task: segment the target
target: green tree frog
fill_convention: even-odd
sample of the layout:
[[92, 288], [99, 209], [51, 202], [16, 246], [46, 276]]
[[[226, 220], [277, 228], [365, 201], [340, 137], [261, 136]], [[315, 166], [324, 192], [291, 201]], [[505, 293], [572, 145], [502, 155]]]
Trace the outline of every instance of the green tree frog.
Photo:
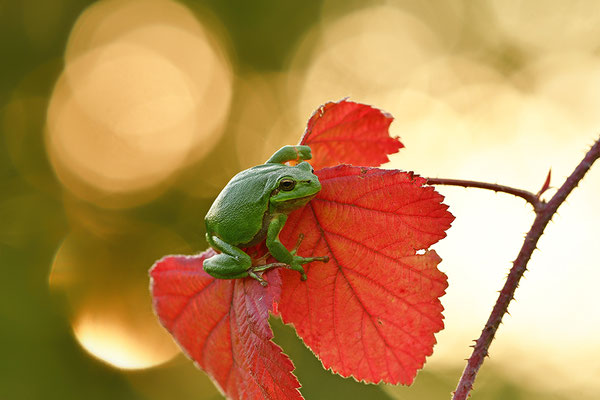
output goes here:
[[[205, 217], [206, 238], [211, 248], [221, 252], [204, 261], [204, 270], [215, 278], [224, 279], [235, 279], [249, 276], [259, 281], [265, 287], [267, 283], [262, 277], [262, 273], [270, 268], [285, 267], [300, 272], [302, 281], [307, 279], [302, 265], [315, 261], [327, 262], [329, 257], [303, 257], [295, 255], [302, 239], [301, 234], [295, 247], [290, 251], [279, 241], [279, 234], [284, 226], [290, 212], [307, 204], [321, 189], [321, 185], [310, 164], [305, 161], [312, 158], [310, 147], [302, 145], [281, 147], [266, 163], [241, 172], [234, 176], [217, 197]], [[253, 265], [251, 257], [241, 249], [256, 245], [265, 240], [269, 253], [262, 257]], [[264, 263], [270, 253], [278, 262], [268, 264]], [[284, 163], [298, 159], [300, 164], [289, 166]]]

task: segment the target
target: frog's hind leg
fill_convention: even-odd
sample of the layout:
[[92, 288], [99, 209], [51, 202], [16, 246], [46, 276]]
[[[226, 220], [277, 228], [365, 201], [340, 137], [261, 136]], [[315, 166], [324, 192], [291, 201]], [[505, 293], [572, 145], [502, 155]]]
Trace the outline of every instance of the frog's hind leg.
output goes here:
[[207, 240], [211, 247], [222, 252], [205, 260], [203, 266], [205, 272], [218, 279], [234, 279], [247, 277], [249, 275], [263, 283], [264, 279], [256, 277], [249, 273], [252, 263], [250, 256], [240, 249], [225, 242], [218, 237], [207, 235]]

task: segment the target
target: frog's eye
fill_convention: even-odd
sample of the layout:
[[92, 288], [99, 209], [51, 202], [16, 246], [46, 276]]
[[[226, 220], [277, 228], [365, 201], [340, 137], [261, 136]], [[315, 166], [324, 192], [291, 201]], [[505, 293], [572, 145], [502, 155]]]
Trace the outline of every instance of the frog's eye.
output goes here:
[[294, 180], [290, 179], [283, 179], [279, 184], [279, 189], [283, 191], [289, 191], [293, 190], [296, 184], [296, 183]]

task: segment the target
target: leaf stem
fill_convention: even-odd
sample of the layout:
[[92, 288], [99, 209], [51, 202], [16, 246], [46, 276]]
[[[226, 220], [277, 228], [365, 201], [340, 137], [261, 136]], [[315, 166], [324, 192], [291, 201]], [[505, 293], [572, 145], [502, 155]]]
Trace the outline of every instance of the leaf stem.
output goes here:
[[[522, 247], [511, 269], [504, 286], [500, 292], [499, 296], [479, 338], [476, 342], [471, 356], [468, 361], [452, 398], [454, 400], [465, 400], [469, 395], [478, 372], [488, 352], [489, 347], [492, 341], [511, 300], [514, 298], [514, 294], [521, 278], [526, 270], [528, 262], [545, 228], [559, 207], [578, 184], [593, 164], [600, 156], [600, 137], [594, 144], [583, 159], [551, 199], [546, 203], [541, 202], [536, 206], [534, 202], [536, 217], [531, 228], [526, 237]], [[515, 194], [513, 188], [511, 191], [497, 190]], [[472, 187], [469, 185], [461, 185], [459, 186]]]
[[542, 208], [545, 203], [535, 194], [528, 191], [507, 186], [493, 183], [465, 180], [441, 178], [426, 178], [428, 184], [433, 185], [459, 186], [467, 188], [477, 188], [491, 190], [497, 192], [501, 192], [513, 195], [524, 199], [531, 204], [536, 212]]

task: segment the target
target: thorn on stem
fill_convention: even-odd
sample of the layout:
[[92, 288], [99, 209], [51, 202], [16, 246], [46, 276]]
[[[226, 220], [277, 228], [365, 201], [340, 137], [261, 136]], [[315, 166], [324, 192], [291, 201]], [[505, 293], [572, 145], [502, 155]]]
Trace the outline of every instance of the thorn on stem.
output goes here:
[[550, 186], [551, 176], [551, 169], [550, 167], [548, 174], [544, 183], [541, 188], [536, 195], [537, 198], [539, 199], [542, 194], [547, 190], [548, 190]]

